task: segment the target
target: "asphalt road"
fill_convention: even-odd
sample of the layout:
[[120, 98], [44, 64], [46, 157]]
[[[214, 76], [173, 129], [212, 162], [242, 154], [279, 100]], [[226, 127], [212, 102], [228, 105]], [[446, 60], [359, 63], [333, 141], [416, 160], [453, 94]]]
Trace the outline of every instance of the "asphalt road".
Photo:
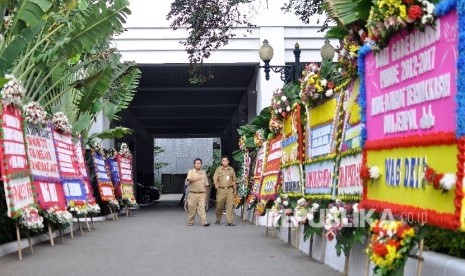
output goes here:
[[237, 227], [224, 226], [225, 217], [221, 226], [214, 225], [214, 207], [207, 213], [212, 224], [209, 228], [201, 226], [199, 217], [194, 226], [186, 227], [187, 213], [177, 204], [179, 200], [165, 201], [133, 211], [133, 217], [128, 218], [121, 216], [118, 221], [96, 222], [96, 231], [86, 232], [84, 238], [76, 231], [74, 240], [67, 236], [63, 245], [58, 238], [53, 249], [47, 242], [34, 246], [33, 256], [27, 249], [23, 250], [23, 260], [19, 262], [15, 253], [0, 258], [0, 276], [41, 275], [60, 275], [64, 276], [85, 275], [110, 275], [114, 276], [153, 275], [242, 275], [284, 275], [329, 276], [342, 274], [313, 260], [308, 256], [298, 251], [278, 238], [274, 239], [265, 236], [264, 228], [236, 219]]

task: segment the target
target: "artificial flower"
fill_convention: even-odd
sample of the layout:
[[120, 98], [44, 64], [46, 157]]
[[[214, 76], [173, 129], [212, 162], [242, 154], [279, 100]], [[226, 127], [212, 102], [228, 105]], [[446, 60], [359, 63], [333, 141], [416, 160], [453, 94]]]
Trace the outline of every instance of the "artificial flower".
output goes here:
[[22, 101], [24, 96], [24, 91], [18, 80], [12, 75], [7, 74], [4, 78], [8, 80], [3, 86], [1, 92], [2, 103], [6, 106], [10, 104], [14, 106], [19, 107], [22, 105]]
[[55, 130], [65, 133], [70, 133], [71, 131], [72, 126], [69, 123], [67, 116], [62, 112], [56, 112], [54, 115], [53, 113], [52, 122]]
[[373, 166], [369, 168], [369, 170], [370, 178], [375, 180], [379, 178], [381, 174], [380, 175], [380, 171], [379, 167], [375, 166]]
[[42, 125], [46, 124], [46, 119], [47, 113], [44, 109], [39, 103], [35, 102], [30, 102], [24, 106], [25, 120], [25, 121], [35, 125]]

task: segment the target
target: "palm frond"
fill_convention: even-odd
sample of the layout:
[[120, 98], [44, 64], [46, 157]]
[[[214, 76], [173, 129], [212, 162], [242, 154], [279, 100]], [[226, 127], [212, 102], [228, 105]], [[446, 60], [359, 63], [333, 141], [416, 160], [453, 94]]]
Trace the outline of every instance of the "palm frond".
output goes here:
[[368, 17], [368, 13], [372, 4], [371, 0], [324, 0], [326, 4], [327, 11], [331, 17], [337, 20], [344, 25], [347, 25], [359, 20], [365, 21]]

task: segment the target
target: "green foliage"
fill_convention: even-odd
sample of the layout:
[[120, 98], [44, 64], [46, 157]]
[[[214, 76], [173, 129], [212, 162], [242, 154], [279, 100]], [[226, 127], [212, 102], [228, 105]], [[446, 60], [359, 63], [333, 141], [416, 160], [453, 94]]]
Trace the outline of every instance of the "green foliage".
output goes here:
[[233, 30], [240, 26], [253, 27], [242, 14], [240, 8], [243, 4], [247, 4], [253, 2], [253, 0], [230, 0], [226, 1], [208, 0], [199, 0], [195, 1], [189, 0], [174, 0], [171, 5], [171, 9], [166, 18], [172, 20], [171, 27], [175, 30], [179, 28], [187, 28], [188, 34], [187, 40], [180, 43], [185, 46], [191, 66], [191, 82], [197, 83], [201, 83], [211, 78], [211, 74], [206, 74], [200, 69], [198, 65], [202, 64], [205, 59], [209, 58], [213, 50], [228, 44], [229, 40], [235, 36]]
[[349, 32], [346, 28], [338, 26], [334, 26], [326, 32], [325, 37], [329, 39], [342, 39], [348, 35], [349, 35]]
[[106, 139], [120, 139], [127, 135], [132, 133], [132, 130], [128, 128], [124, 127], [115, 127], [115, 128], [103, 131], [103, 132], [90, 135], [87, 139], [89, 141], [96, 138], [99, 138], [103, 140]]
[[208, 174], [209, 172], [212, 178], [215, 171], [221, 164], [221, 149], [213, 149], [213, 161], [211, 166], [207, 166], [206, 165], [205, 170]]
[[338, 21], [344, 25], [348, 25], [357, 21], [361, 20], [365, 21], [368, 19], [370, 8], [373, 4], [371, 0], [324, 0], [326, 4], [325, 6], [330, 16]]
[[425, 226], [426, 233], [425, 234], [424, 241], [425, 247], [429, 250], [436, 252], [446, 254], [455, 257], [461, 258], [465, 258], [465, 232], [461, 232], [444, 229], [439, 228], [430, 226]]

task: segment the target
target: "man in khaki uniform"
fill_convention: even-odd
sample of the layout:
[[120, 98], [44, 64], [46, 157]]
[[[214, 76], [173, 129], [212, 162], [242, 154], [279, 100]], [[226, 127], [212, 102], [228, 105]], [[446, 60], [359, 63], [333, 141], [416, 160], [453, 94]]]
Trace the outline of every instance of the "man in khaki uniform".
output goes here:
[[201, 219], [202, 225], [207, 227], [211, 225], [207, 221], [205, 209], [205, 184], [207, 180], [206, 172], [202, 170], [201, 171], [202, 161], [199, 157], [194, 160], [194, 169], [189, 170], [186, 179], [189, 183], [189, 192], [187, 196], [188, 220], [187, 226], [192, 226], [194, 223], [196, 210]]
[[213, 179], [216, 190], [216, 220], [215, 224], [220, 225], [223, 213], [223, 209], [226, 202], [226, 210], [227, 226], [233, 226], [237, 225], [233, 221], [233, 204], [234, 196], [236, 192], [236, 177], [234, 169], [229, 165], [228, 157], [223, 156], [221, 162], [222, 165], [216, 169]]

